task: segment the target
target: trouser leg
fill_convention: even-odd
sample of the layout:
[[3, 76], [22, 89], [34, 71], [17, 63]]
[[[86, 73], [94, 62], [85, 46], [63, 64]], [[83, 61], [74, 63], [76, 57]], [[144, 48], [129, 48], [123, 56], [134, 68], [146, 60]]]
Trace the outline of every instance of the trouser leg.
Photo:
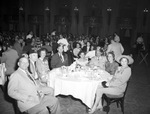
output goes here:
[[61, 114], [61, 111], [60, 104], [57, 98], [53, 97], [49, 95], [45, 96], [45, 97], [44, 101], [43, 101], [45, 105], [49, 108], [51, 113], [54, 114]]
[[102, 95], [104, 94], [117, 95], [121, 94], [120, 90], [119, 92], [118, 89], [109, 87], [108, 88], [104, 88], [100, 87], [102, 88], [98, 88], [96, 94], [98, 100], [99, 106], [101, 105], [102, 107]]
[[48, 95], [44, 96], [44, 97], [39, 104], [33, 107], [26, 111], [30, 114], [43, 114], [40, 112], [44, 112], [44, 114], [49, 114], [48, 111], [47, 106], [50, 110], [51, 114], [61, 114], [60, 104], [59, 103], [58, 99], [50, 95]]

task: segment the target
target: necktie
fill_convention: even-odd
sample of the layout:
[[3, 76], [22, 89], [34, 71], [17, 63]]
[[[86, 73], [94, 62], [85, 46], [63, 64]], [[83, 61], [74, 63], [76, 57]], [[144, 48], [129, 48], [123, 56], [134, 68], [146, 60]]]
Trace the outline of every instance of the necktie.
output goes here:
[[26, 73], [30, 80], [36, 85], [35, 81], [34, 80], [31, 76], [27, 70]]
[[33, 65], [34, 71], [34, 79], [37, 79], [38, 78], [36, 66], [36, 62], [35, 61]]
[[63, 56], [64, 55], [60, 54], [61, 61], [63, 62], [64, 61]]

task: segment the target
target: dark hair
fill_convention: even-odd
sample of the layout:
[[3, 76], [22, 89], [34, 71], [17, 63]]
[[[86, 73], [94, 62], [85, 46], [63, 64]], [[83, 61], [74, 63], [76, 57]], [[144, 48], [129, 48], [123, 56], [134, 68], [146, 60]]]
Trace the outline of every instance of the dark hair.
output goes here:
[[104, 49], [103, 48], [99, 48], [101, 49], [98, 51], [100, 51], [102, 56], [104, 56]]
[[96, 56], [98, 51], [101, 52], [101, 55], [104, 56], [104, 51], [101, 47], [99, 50], [96, 50]]
[[91, 42], [89, 40], [85, 43], [87, 44], [89, 42], [91, 46]]
[[41, 52], [44, 51], [47, 53], [47, 49], [46, 48], [42, 48], [38, 50], [38, 55], [41, 56]]
[[86, 52], [82, 50], [78, 53], [78, 55], [79, 57], [81, 53], [84, 53], [85, 56]]
[[122, 57], [119, 61], [121, 64], [121, 60], [124, 58], [127, 59], [128, 64], [129, 63], [129, 59], [125, 57]]
[[4, 42], [3, 46], [7, 47], [5, 48], [8, 49], [8, 47], [12, 47], [13, 45], [14, 44], [10, 41], [5, 41], [7, 42]]
[[81, 44], [78, 42], [77, 41], [75, 48], [76, 48], [78, 43], [80, 46], [81, 49]]
[[60, 42], [57, 46], [57, 49], [62, 46], [64, 48], [65, 45], [61, 43]]
[[108, 52], [106, 56], [108, 61], [108, 55], [111, 54], [113, 58], [114, 61], [115, 59], [115, 55], [113, 51], [109, 52]]

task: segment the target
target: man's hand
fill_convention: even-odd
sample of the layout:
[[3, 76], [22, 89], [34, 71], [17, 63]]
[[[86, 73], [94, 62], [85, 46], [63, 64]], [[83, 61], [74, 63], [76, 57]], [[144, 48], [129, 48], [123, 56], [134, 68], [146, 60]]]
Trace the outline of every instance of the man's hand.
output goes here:
[[40, 100], [44, 97], [44, 93], [42, 91], [38, 90], [37, 93], [38, 95]]

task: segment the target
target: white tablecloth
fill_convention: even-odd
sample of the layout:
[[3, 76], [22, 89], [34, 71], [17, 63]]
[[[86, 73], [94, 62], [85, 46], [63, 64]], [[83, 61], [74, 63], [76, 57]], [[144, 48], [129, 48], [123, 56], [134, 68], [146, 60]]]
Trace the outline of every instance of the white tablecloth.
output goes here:
[[49, 75], [48, 86], [53, 88], [55, 96], [60, 95], [58, 94], [67, 95], [72, 95], [74, 97], [79, 99], [86, 105], [90, 108], [92, 107], [94, 101], [96, 90], [100, 82], [109, 80], [111, 78], [110, 74], [105, 71], [101, 70], [97, 71], [92, 70], [88, 71], [84, 70], [72, 72], [64, 71], [60, 69], [62, 68], [58, 68], [51, 71], [50, 71]]
[[74, 97], [79, 99], [86, 105], [90, 108], [92, 107], [94, 100], [97, 87], [99, 85], [99, 81], [91, 80], [78, 79], [74, 79], [68, 78], [59, 77], [55, 79], [54, 93], [56, 96], [60, 94], [65, 95], [72, 95]]

